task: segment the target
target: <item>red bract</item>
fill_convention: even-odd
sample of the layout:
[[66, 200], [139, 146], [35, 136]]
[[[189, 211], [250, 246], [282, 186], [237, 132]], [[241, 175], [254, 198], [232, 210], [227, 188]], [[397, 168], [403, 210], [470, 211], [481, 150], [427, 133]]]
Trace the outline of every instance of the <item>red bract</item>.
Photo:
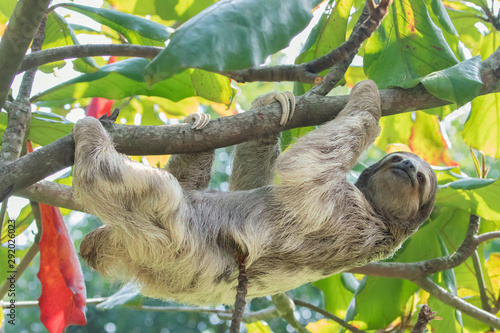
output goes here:
[[59, 209], [48, 205], [40, 204], [43, 231], [40, 243], [40, 268], [38, 276], [42, 286], [42, 293], [39, 299], [39, 306], [41, 314], [41, 321], [51, 333], [63, 332], [65, 328], [71, 325], [86, 325], [86, 290], [82, 272], [73, 243], [69, 236]]

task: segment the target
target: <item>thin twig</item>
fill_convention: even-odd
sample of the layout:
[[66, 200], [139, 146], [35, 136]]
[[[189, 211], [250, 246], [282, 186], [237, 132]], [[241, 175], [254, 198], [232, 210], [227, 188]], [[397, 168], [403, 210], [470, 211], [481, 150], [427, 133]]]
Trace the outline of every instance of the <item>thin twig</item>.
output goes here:
[[480, 295], [482, 308], [486, 311], [490, 313], [492, 313], [492, 309], [489, 303], [489, 300], [486, 291], [486, 287], [483, 274], [479, 256], [477, 249], [471, 256], [473, 263], [476, 278]]
[[[360, 17], [356, 26], [348, 40], [331, 52], [317, 59], [311, 61], [308, 65], [313, 68], [319, 67], [320, 68], [326, 67], [327, 68], [334, 66], [319, 85], [311, 89], [311, 93], [322, 95], [326, 95], [330, 91], [331, 91], [344, 75], [347, 69], [357, 53], [363, 42], [372, 35], [379, 26], [386, 15], [391, 4], [393, 0], [381, 0], [378, 6], [371, 0], [367, 0], [365, 9]], [[333, 65], [338, 64], [337, 67]]]
[[294, 298], [293, 300], [296, 305], [309, 308], [310, 309], [321, 314], [326, 318], [330, 319], [334, 321], [346, 329], [354, 333], [366, 333], [366, 332], [355, 327], [349, 324], [343, 320], [329, 312], [314, 305], [305, 301], [298, 299]]
[[428, 278], [424, 278], [424, 279], [414, 282], [419, 286], [430, 294], [437, 299], [455, 309], [461, 311], [467, 315], [473, 318], [489, 325], [497, 329], [500, 329], [500, 318], [497, 317], [483, 310], [478, 308], [467, 302], [451, 294]]
[[238, 283], [235, 303], [233, 315], [229, 331], [232, 333], [237, 333], [240, 331], [240, 327], [246, 303], [245, 299], [247, 292], [247, 287], [248, 281], [246, 271], [245, 263], [247, 255], [245, 254], [238, 254], [237, 256], [239, 273], [238, 278]]

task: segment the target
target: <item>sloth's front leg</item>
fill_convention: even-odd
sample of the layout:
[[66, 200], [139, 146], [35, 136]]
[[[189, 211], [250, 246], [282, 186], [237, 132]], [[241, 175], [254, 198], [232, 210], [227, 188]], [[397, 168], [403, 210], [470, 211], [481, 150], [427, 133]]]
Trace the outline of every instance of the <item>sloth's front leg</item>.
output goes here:
[[[230, 179], [230, 190], [248, 190], [268, 185], [273, 183], [274, 175], [273, 176], [274, 162], [281, 152], [280, 147], [279, 135], [274, 135], [247, 142], [240, 144], [236, 147], [232, 173]], [[295, 97], [290, 91], [284, 92], [273, 92], [260, 96], [253, 101], [251, 109], [254, 109], [268, 105], [278, 101], [282, 108], [282, 116], [280, 121], [280, 125], [284, 125], [293, 116], [295, 108]]]
[[[210, 181], [210, 177], [211, 173], [214, 156], [214, 150], [194, 153], [172, 155], [164, 169], [175, 176], [181, 186], [185, 190], [199, 190], [207, 188]], [[192, 113], [185, 118], [184, 123], [190, 125], [192, 130], [200, 130], [206, 127], [211, 119], [209, 114]]]

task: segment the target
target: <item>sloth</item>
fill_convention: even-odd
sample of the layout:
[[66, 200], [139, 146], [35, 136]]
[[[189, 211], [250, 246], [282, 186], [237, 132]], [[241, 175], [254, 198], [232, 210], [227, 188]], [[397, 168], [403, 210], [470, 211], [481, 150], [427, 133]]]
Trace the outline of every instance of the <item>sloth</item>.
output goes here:
[[[230, 304], [234, 302], [238, 280], [238, 258], [244, 255], [248, 282], [247, 298], [259, 297], [283, 292], [322, 278], [391, 256], [401, 245], [427, 219], [433, 208], [437, 187], [436, 177], [430, 166], [418, 156], [405, 152], [391, 153], [363, 171], [354, 185], [345, 178], [360, 155], [378, 136], [381, 112], [379, 92], [375, 83], [367, 80], [354, 86], [346, 106], [337, 117], [299, 139], [281, 155], [279, 151], [279, 137], [269, 137], [237, 145], [229, 192], [223, 192], [207, 189], [213, 152], [174, 155], [165, 170], [146, 166], [132, 161], [115, 150], [112, 140], [98, 120], [88, 117], [77, 122], [74, 129], [75, 153], [73, 188], [76, 197], [86, 210], [100, 218], [105, 225], [87, 234], [80, 246], [80, 255], [93, 269], [108, 278], [135, 282], [141, 289], [143, 295], [197, 305]], [[285, 113], [291, 114], [289, 104], [294, 104], [290, 95], [274, 94], [264, 104], [280, 99]], [[197, 114], [190, 125], [196, 127], [207, 122]]]

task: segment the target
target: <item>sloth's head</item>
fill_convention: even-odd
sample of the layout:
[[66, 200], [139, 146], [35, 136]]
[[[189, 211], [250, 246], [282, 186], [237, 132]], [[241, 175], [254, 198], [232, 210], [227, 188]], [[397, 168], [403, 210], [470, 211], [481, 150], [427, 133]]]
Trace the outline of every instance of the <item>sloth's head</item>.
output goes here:
[[412, 233], [426, 220], [432, 211], [437, 189], [437, 180], [434, 172], [428, 163], [416, 155], [406, 152], [397, 152], [387, 155], [375, 164], [365, 169], [361, 174], [356, 184], [377, 212], [387, 219], [388, 223], [395, 222]]

